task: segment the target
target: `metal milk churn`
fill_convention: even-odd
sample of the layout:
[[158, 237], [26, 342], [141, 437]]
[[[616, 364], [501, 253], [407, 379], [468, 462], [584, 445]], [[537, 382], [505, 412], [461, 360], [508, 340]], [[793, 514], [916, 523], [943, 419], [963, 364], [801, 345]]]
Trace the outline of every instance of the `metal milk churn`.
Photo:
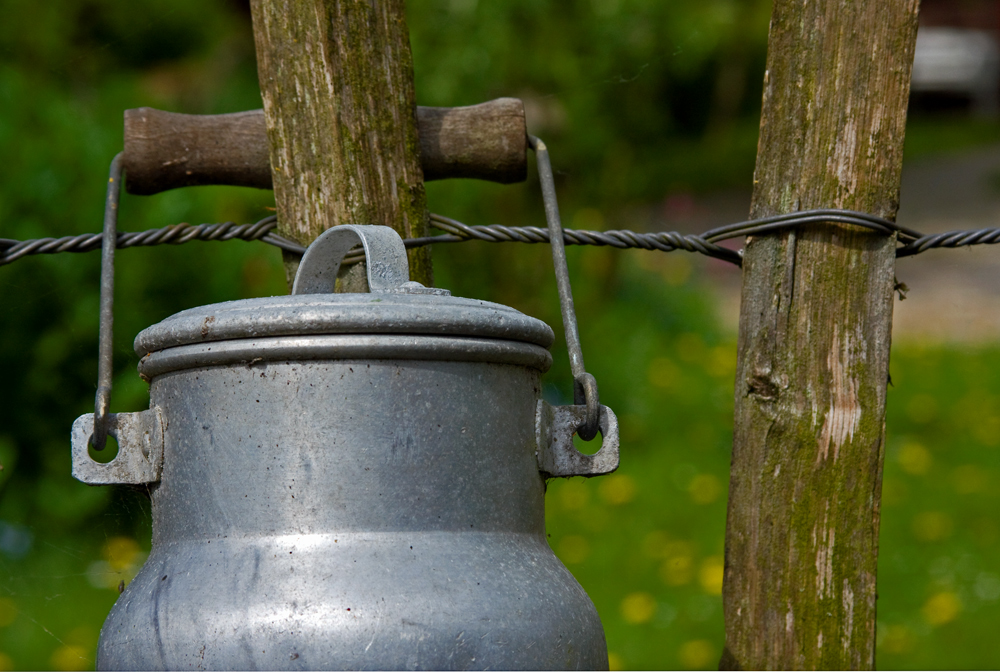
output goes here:
[[[608, 669], [602, 624], [589, 597], [547, 546], [544, 524], [545, 481], [547, 477], [609, 473], [618, 465], [618, 426], [613, 412], [600, 405], [551, 406], [540, 398], [540, 376], [551, 365], [552, 330], [544, 323], [503, 305], [456, 297], [409, 281], [403, 240], [387, 226], [340, 226], [326, 232], [305, 251], [291, 295], [222, 303], [183, 311], [141, 332], [135, 340], [140, 374], [150, 382], [151, 409], [138, 413], [81, 416], [73, 426], [73, 475], [90, 484], [151, 484], [153, 539], [149, 558], [114, 606], [101, 632], [97, 663], [103, 669]], [[370, 293], [332, 294], [342, 257], [360, 241], [365, 249]], [[571, 436], [587, 422], [589, 412], [604, 436], [601, 451], [588, 457], [574, 449]], [[96, 428], [116, 437], [120, 450], [113, 461], [101, 465], [87, 454]]]

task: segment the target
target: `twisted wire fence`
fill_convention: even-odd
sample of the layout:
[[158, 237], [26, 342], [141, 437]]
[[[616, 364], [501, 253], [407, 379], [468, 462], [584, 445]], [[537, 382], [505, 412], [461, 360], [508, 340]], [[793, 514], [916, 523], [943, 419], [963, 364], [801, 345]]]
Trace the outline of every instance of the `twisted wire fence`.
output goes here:
[[[907, 257], [937, 248], [952, 248], [1000, 243], [1000, 227], [964, 230], [926, 235], [870, 214], [846, 210], [820, 209], [773, 216], [721, 226], [699, 234], [684, 234], [677, 232], [638, 232], [627, 230], [594, 231], [567, 229], [563, 231], [565, 245], [607, 246], [622, 249], [632, 248], [668, 252], [679, 250], [698, 253], [738, 265], [742, 264], [742, 252], [718, 245], [723, 240], [796, 228], [805, 225], [834, 222], [859, 226], [888, 235], [895, 234], [900, 244], [896, 252], [897, 257]], [[303, 254], [305, 247], [276, 233], [277, 217], [272, 215], [251, 224], [221, 223], [193, 225], [184, 223], [138, 232], [121, 232], [117, 234], [117, 248], [181, 244], [193, 241], [259, 240], [294, 254]], [[407, 248], [443, 243], [456, 243], [476, 240], [490, 242], [549, 243], [549, 229], [534, 226], [470, 225], [436, 214], [430, 214], [430, 224], [443, 234], [404, 240]], [[0, 265], [5, 265], [31, 255], [86, 252], [101, 249], [102, 233], [88, 233], [72, 236], [24, 240], [0, 239]], [[345, 264], [361, 261], [361, 253], [354, 253], [345, 258]]]

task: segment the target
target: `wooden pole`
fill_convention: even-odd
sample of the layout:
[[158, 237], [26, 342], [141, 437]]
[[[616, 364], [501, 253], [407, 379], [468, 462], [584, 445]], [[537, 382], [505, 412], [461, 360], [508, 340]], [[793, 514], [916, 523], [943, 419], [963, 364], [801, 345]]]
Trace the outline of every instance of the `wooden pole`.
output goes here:
[[[373, 0], [367, 3], [348, 0], [251, 0], [251, 8], [280, 234], [306, 245], [328, 228], [342, 223], [389, 225], [406, 238], [428, 235], [428, 219], [416, 123], [412, 60], [403, 0]], [[412, 280], [431, 285], [431, 260], [428, 247], [410, 251], [410, 271]], [[298, 260], [286, 256], [286, 269], [290, 285]]]
[[[726, 640], [722, 669], [857, 669], [874, 667], [877, 552], [894, 267], [895, 239], [853, 227], [829, 224], [748, 239], [745, 255], [735, 400], [735, 422], [726, 541], [726, 564], [723, 593]], [[906, 112], [919, 1], [774, 0], [751, 216], [755, 217], [822, 207], [854, 209], [894, 219], [898, 203]]]

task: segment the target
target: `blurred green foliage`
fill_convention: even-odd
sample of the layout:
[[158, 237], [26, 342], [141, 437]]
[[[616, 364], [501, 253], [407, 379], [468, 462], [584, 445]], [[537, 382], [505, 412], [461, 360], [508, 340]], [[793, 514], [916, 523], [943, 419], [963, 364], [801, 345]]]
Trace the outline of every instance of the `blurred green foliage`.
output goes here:
[[916, 343], [894, 348], [891, 371], [895, 388], [890, 388], [879, 573], [878, 655], [881, 667], [963, 669], [997, 667], [998, 656], [989, 643], [1000, 619], [1000, 518], [996, 504], [1000, 489], [1000, 390], [995, 372], [1000, 370], [1000, 350], [993, 346], [975, 350], [957, 347], [927, 347]]
[[[751, 184], [769, 3], [750, 0], [426, 0], [408, 5], [419, 103], [461, 106], [509, 94], [525, 99], [532, 131], [546, 139], [552, 151], [565, 222], [582, 228], [657, 227], [659, 203], [671, 194]], [[692, 255], [570, 248], [569, 257], [588, 366], [600, 382], [602, 399], [621, 415], [623, 466], [613, 477], [550, 483], [547, 517], [551, 545], [592, 595], [605, 623], [613, 666], [714, 668], [723, 644], [720, 590], [735, 360], [734, 336], [719, 329], [705, 275], [737, 271]], [[0, 269], [0, 465], [0, 668], [69, 669], [92, 666], [99, 628], [118, 591], [140, 567], [149, 547], [149, 502], [140, 491], [82, 486], [70, 477], [68, 431], [74, 417], [91, 409], [96, 377], [98, 254], [33, 257]], [[189, 113], [231, 112], [260, 106], [247, 6], [234, 0], [6, 1], [0, 41], [0, 237], [19, 239], [99, 231], [108, 161], [121, 148], [121, 110], [145, 105]], [[985, 643], [1000, 614], [1000, 533], [995, 513], [1000, 439], [1000, 386], [986, 374], [1000, 368], [1000, 351], [897, 347], [893, 354], [880, 577], [879, 661], [895, 667], [995, 667], [999, 659]], [[231, 242], [129, 250], [118, 255], [113, 411], [141, 410], [149, 401], [130, 342], [139, 330], [181, 309], [224, 300], [283, 293], [280, 254], [263, 244]], [[469, 244], [434, 249], [436, 281], [461, 295], [500, 301], [560, 326], [548, 249], [544, 246]], [[121, 229], [138, 230], [186, 221], [253, 221], [270, 212], [271, 193], [228, 188], [199, 188], [122, 201]], [[437, 182], [428, 186], [431, 209], [473, 223], [544, 224], [533, 174], [524, 186]], [[955, 123], [943, 137], [939, 126], [916, 127], [907, 150], [919, 154], [1000, 137], [997, 125]], [[564, 347], [557, 346], [545, 394], [564, 401], [571, 388]]]

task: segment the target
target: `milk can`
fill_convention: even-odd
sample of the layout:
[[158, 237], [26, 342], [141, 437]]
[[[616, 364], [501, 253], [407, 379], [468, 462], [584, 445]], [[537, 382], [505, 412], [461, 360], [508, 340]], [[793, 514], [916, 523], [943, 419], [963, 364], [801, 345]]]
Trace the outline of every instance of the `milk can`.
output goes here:
[[[604, 405], [551, 406], [541, 398], [540, 376], [551, 365], [552, 330], [544, 323], [503, 305], [459, 297], [409, 281], [405, 249], [396, 232], [380, 226], [340, 226], [326, 232], [305, 251], [291, 295], [229, 302], [186, 310], [142, 331], [135, 340], [140, 375], [150, 383], [150, 410], [99, 417], [120, 447], [114, 461], [100, 465], [87, 452], [95, 434], [95, 414], [82, 415], [73, 426], [73, 476], [89, 484], [148, 484], [152, 502], [152, 550], [143, 568], [118, 599], [101, 632], [96, 664], [104, 669], [607, 669], [606, 643], [599, 617], [589, 597], [550, 550], [544, 533], [544, 496], [547, 477], [607, 474], [618, 466], [618, 420]], [[365, 249], [370, 293], [332, 294], [342, 257], [360, 241]], [[604, 444], [595, 455], [582, 455], [573, 447], [572, 436], [586, 422], [594, 411]]]

